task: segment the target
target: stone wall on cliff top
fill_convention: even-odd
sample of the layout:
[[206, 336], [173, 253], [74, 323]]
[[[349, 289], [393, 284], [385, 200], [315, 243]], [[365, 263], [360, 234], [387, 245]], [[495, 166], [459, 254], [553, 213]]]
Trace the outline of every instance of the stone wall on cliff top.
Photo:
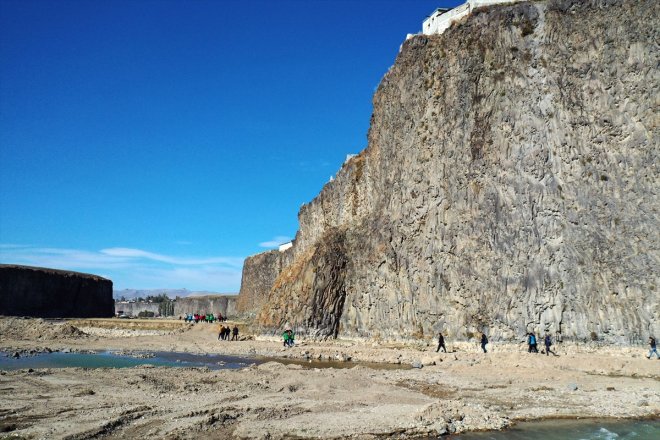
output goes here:
[[[428, 338], [439, 329], [459, 340], [485, 330], [494, 339], [518, 339], [530, 330], [546, 331], [568, 340], [597, 338], [620, 343], [637, 342], [660, 332], [660, 272], [658, 203], [658, 129], [660, 1], [585, 1], [551, 0], [481, 8], [439, 36], [417, 36], [407, 41], [376, 92], [367, 149], [347, 162], [314, 200], [300, 209], [298, 234], [272, 286], [256, 289], [250, 294], [268, 296], [257, 317], [264, 330], [276, 330], [288, 322], [313, 334], [397, 338]], [[251, 277], [262, 275], [256, 266], [244, 274], [243, 285], [259, 285]], [[264, 258], [266, 272], [274, 270], [273, 262]]]
[[114, 315], [114, 302], [112, 296], [112, 281], [98, 276], [74, 272], [44, 268], [13, 265], [0, 265], [0, 315], [11, 316], [28, 316], [44, 318], [62, 318], [73, 317], [80, 318], [103, 317], [110, 317]]

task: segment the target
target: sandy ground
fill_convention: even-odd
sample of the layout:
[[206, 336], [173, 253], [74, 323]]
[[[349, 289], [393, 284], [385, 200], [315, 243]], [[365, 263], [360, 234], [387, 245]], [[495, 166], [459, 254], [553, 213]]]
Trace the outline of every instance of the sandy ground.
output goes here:
[[[451, 353], [435, 353], [435, 346], [424, 343], [403, 344], [350, 341], [315, 342], [300, 340], [295, 348], [284, 349], [276, 338], [258, 338], [235, 342], [217, 341], [217, 324], [186, 325], [176, 321], [144, 320], [90, 320], [61, 323], [5, 318], [0, 320], [0, 349], [11, 353], [49, 350], [157, 350], [273, 357], [283, 360], [237, 370], [209, 370], [205, 368], [156, 368], [147, 366], [125, 369], [45, 369], [0, 372], [0, 435], [22, 438], [134, 438], [142, 436], [172, 439], [202, 436], [213, 439], [380, 438], [424, 438], [469, 430], [500, 429], [518, 420], [561, 417], [660, 417], [660, 361], [645, 359], [646, 348], [605, 347], [562, 344], [555, 346], [559, 356], [526, 353], [523, 345], [490, 343], [488, 354], [482, 354], [476, 344], [448, 344]], [[316, 359], [350, 362], [351, 368], [319, 368]], [[423, 364], [423, 368], [379, 368], [359, 362], [377, 362], [384, 366]], [[308, 366], [284, 363], [292, 359], [303, 361]]]

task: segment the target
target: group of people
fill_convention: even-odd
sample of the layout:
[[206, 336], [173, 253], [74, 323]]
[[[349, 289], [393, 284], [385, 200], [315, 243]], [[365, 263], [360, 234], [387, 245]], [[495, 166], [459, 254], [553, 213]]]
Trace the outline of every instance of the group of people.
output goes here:
[[[438, 346], [435, 352], [439, 352], [442, 348], [443, 352], [447, 353], [447, 350], [445, 344], [445, 340], [443, 335], [441, 331], [438, 336]], [[480, 344], [482, 349], [484, 353], [487, 353], [486, 346], [489, 342], [487, 337], [485, 333], [481, 333]]]
[[290, 329], [286, 329], [283, 333], [282, 335], [283, 339], [283, 343], [284, 347], [291, 347], [295, 344], [294, 338], [294, 334], [292, 330]]
[[225, 340], [238, 341], [239, 330], [236, 324], [233, 328], [233, 329], [228, 326], [221, 325], [218, 337], [218, 340]]
[[[220, 313], [216, 316], [211, 313], [205, 315], [196, 313], [194, 314], [187, 314], [183, 319], [185, 322], [196, 323], [202, 322], [211, 323], [215, 322], [216, 320], [220, 322], [227, 321]], [[183, 317], [179, 316], [180, 321]]]
[[[538, 346], [538, 338], [534, 332], [530, 332], [526, 335], [527, 337], [528, 353], [539, 353]], [[647, 358], [651, 359], [654, 354], [660, 361], [660, 355], [657, 350], [657, 343], [655, 337], [649, 337], [649, 341], [648, 341], [650, 348]], [[545, 348], [544, 352], [548, 357], [551, 353], [555, 356], [559, 356], [550, 348], [553, 344], [550, 334], [546, 332], [543, 340]], [[444, 336], [441, 331], [438, 335], [438, 346], [435, 352], [439, 352], [442, 349], [446, 354], [447, 352]], [[484, 353], [487, 353], [486, 346], [489, 342], [485, 333], [481, 333], [480, 344]], [[285, 335], [285, 347], [287, 344], [287, 340]]]
[[[536, 335], [532, 332], [527, 334], [528, 353], [538, 353], [538, 344]], [[545, 350], [546, 355], [552, 354], [556, 356], [558, 355], [549, 348], [552, 346], [552, 340], [550, 335], [547, 332], [544, 338]], [[447, 352], [444, 336], [441, 331], [438, 335], [438, 346], [435, 352], [438, 352], [442, 349], [446, 354]], [[486, 345], [490, 342], [489, 341], [485, 333], [481, 333], [480, 342], [480, 346], [484, 353], [487, 353]], [[656, 355], [658, 355], [657, 351], [655, 351], [655, 341], [654, 339], [652, 347]], [[649, 352], [649, 359], [651, 355]]]
[[[539, 353], [538, 348], [538, 338], [534, 332], [529, 332], [527, 335], [528, 353]], [[544, 352], [548, 357], [550, 353], [556, 356], [558, 355], [550, 349], [553, 344], [550, 334], [546, 332], [546, 334], [543, 339], [545, 348]]]

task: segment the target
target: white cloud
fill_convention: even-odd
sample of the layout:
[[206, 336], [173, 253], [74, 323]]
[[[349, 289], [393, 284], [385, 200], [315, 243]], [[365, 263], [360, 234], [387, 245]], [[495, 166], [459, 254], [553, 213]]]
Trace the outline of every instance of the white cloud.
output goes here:
[[287, 243], [291, 241], [291, 238], [287, 236], [277, 236], [272, 239], [271, 240], [259, 243], [259, 246], [265, 248], [273, 248], [277, 247], [282, 244]]
[[243, 258], [218, 256], [207, 257], [173, 256], [160, 254], [139, 249], [117, 247], [93, 251], [0, 244], [0, 262], [8, 264], [16, 264], [95, 273], [113, 280], [116, 288], [161, 288], [166, 287], [228, 292], [237, 292], [240, 286]]
[[108, 248], [100, 251], [102, 254], [117, 257], [121, 257], [131, 259], [144, 259], [177, 265], [192, 265], [215, 264], [221, 264], [233, 267], [238, 267], [242, 266], [243, 258], [225, 257], [196, 258], [180, 257], [174, 257], [150, 252], [138, 249], [126, 248]]
[[52, 268], [69, 270], [86, 269], [92, 269], [102, 267], [113, 268], [122, 267], [126, 267], [128, 262], [126, 259], [100, 253], [74, 249], [52, 248], [42, 248], [26, 246], [24, 247], [13, 247], [9, 248], [5, 247], [0, 248], [0, 258], [5, 263], [47, 267]]

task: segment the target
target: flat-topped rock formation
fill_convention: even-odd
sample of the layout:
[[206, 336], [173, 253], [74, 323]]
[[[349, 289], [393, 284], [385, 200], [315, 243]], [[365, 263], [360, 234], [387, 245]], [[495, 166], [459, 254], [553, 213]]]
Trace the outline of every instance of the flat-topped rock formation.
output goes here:
[[246, 262], [241, 293], [249, 291], [264, 330], [273, 331], [289, 323], [300, 330], [321, 336], [358, 336], [386, 338], [428, 338], [441, 329], [453, 339], [468, 339], [483, 330], [493, 339], [519, 340], [529, 331], [549, 332], [557, 338], [632, 343], [660, 334], [660, 299], [659, 142], [657, 103], [660, 95], [660, 3], [656, 1], [589, 1], [549, 0], [479, 8], [440, 35], [418, 35], [406, 41], [395, 63], [377, 89], [367, 148], [347, 162], [316, 198], [299, 210], [299, 229], [292, 248], [274, 257], [254, 256]]
[[114, 313], [114, 302], [112, 296], [112, 281], [95, 275], [45, 268], [2, 264], [0, 268], [0, 315], [11, 316], [26, 316], [46, 318], [88, 317], [111, 317]]

